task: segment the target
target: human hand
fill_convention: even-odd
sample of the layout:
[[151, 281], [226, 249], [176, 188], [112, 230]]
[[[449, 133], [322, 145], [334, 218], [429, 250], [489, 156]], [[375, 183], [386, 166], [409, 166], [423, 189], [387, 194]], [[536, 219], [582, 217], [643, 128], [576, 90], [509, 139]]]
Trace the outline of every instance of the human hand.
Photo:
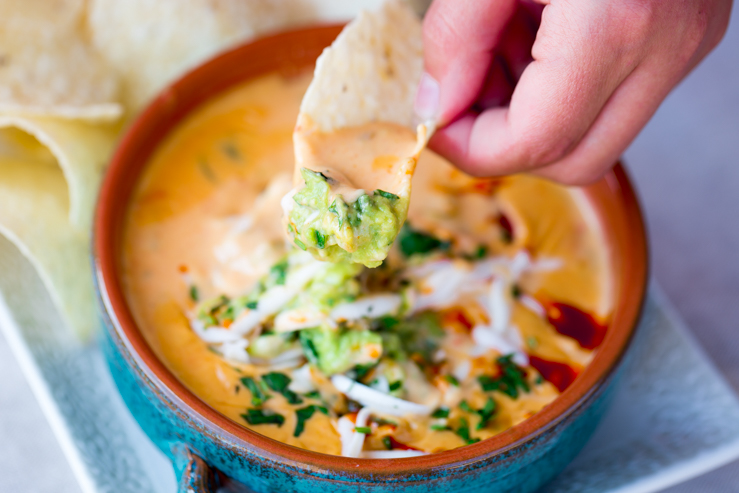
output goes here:
[[599, 178], [609, 169], [650, 118], [671, 89], [717, 45], [727, 28], [732, 0], [541, 0], [540, 5], [523, 0], [435, 0], [424, 19], [425, 71], [416, 101], [416, 112], [423, 118], [436, 117], [440, 126], [429, 145], [466, 172], [481, 177], [529, 171], [566, 184], [586, 184]]

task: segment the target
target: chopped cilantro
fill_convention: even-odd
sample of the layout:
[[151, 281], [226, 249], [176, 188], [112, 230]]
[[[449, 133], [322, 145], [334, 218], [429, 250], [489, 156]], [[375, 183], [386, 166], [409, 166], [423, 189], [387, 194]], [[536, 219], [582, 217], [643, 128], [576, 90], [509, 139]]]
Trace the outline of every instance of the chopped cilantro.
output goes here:
[[252, 301], [245, 304], [245, 307], [251, 310], [256, 310], [258, 306], [258, 302], [256, 301]]
[[247, 421], [250, 425], [269, 424], [275, 424], [281, 427], [285, 420], [283, 416], [270, 410], [254, 409], [247, 409], [246, 413], [240, 416]]
[[390, 316], [384, 316], [374, 320], [375, 323], [379, 326], [379, 330], [388, 330], [392, 329], [400, 323], [400, 321], [398, 318]]
[[462, 438], [467, 444], [472, 444], [477, 442], [481, 439], [477, 438], [472, 438], [470, 435], [469, 425], [468, 421], [464, 418], [459, 420], [459, 425], [456, 430], [454, 430], [456, 434]]
[[206, 328], [211, 326], [215, 326], [219, 325], [219, 320], [224, 311], [226, 310], [230, 300], [227, 296], [222, 295], [215, 298], [202, 302], [199, 306], [197, 314], [198, 320], [202, 322]]
[[189, 291], [189, 295], [192, 300], [196, 302], [199, 301], [199, 292], [197, 286], [193, 285], [191, 285]]
[[324, 235], [319, 231], [318, 230], [314, 230], [314, 237], [316, 245], [317, 248], [321, 249], [325, 248], [326, 243], [326, 239]]
[[535, 380], [535, 384], [540, 385], [543, 383], [544, 379], [543, 379], [542, 375], [537, 375], [536, 379]]
[[382, 418], [371, 418], [373, 422], [374, 422], [380, 426], [386, 425], [397, 426], [397, 422], [396, 422]]
[[362, 380], [377, 366], [378, 362], [374, 362], [355, 366], [352, 371], [353, 371], [356, 377], [356, 380]]
[[309, 362], [314, 365], [318, 365], [319, 361], [319, 356], [314, 344], [311, 338], [309, 333], [306, 331], [301, 331], [299, 336], [301, 345], [304, 353]]
[[276, 285], [284, 285], [285, 283], [287, 273], [288, 265], [287, 261], [284, 260], [273, 265], [270, 269], [269, 275], [269, 279]]
[[511, 294], [514, 298], [519, 299], [522, 294], [521, 288], [516, 284], [514, 284], [511, 289]]
[[446, 425], [434, 424], [430, 426], [430, 429], [434, 431], [447, 431], [452, 429], [448, 426]]
[[487, 246], [483, 245], [479, 245], [477, 249], [473, 253], [464, 255], [462, 256], [468, 260], [472, 260], [472, 261], [481, 259], [485, 258], [488, 252]]
[[459, 386], [460, 384], [457, 378], [450, 374], [445, 374], [443, 377], [447, 382], [454, 386]]
[[294, 392], [288, 389], [288, 387], [291, 381], [290, 377], [282, 373], [276, 372], [271, 372], [262, 376], [263, 380], [270, 389], [283, 395], [290, 404], [299, 404], [304, 401]]
[[494, 416], [497, 407], [495, 402], [490, 396], [486, 402], [486, 403], [482, 409], [475, 411], [480, 417], [480, 421], [477, 426], [476, 429], [480, 430], [486, 426], [490, 420]]
[[301, 435], [304, 430], [306, 421], [311, 418], [316, 411], [322, 412], [324, 414], [328, 415], [328, 410], [326, 407], [314, 405], [310, 405], [303, 408], [296, 410], [297, 423], [294, 432], [294, 436], [297, 437]]
[[393, 446], [391, 438], [389, 436], [385, 436], [382, 440], [383, 444], [387, 450], [392, 450], [393, 448]]
[[390, 391], [394, 391], [399, 389], [401, 388], [403, 384], [402, 381], [396, 381], [389, 384], [389, 389]]
[[484, 375], [478, 376], [478, 381], [484, 391], [499, 391], [514, 399], [518, 398], [520, 389], [526, 392], [530, 391], [529, 384], [525, 381], [526, 372], [512, 361], [513, 353], [505, 356], [498, 358], [497, 362], [500, 374], [495, 377]]
[[382, 190], [378, 189], [374, 191], [374, 195], [379, 195], [386, 198], [391, 200], [395, 200], [399, 199], [399, 196]]
[[409, 257], [415, 254], [424, 254], [436, 250], [445, 250], [449, 248], [450, 244], [423, 232], [415, 230], [406, 222], [403, 226], [398, 236], [398, 242], [401, 252], [405, 257]]
[[319, 391], [316, 390], [305, 393], [304, 395], [306, 398], [315, 399], [321, 399], [321, 395]]
[[327, 210], [336, 216], [338, 220], [338, 227], [342, 228], [345, 220], [349, 219], [350, 209], [347, 205], [343, 200], [341, 196], [335, 198]]
[[252, 404], [255, 406], [260, 406], [270, 398], [270, 397], [255, 380], [251, 377], [242, 377], [241, 380], [242, 384], [251, 392], [252, 396]]
[[437, 350], [444, 333], [440, 323], [438, 314], [430, 311], [424, 311], [402, 320], [394, 317], [383, 317], [373, 320], [371, 327], [383, 337], [383, 348], [384, 354], [393, 359], [400, 360], [409, 355], [418, 354], [424, 362], [431, 363], [433, 355]]
[[372, 430], [371, 431], [371, 427], [367, 426], [363, 426], [365, 427], [355, 427], [355, 432], [365, 434], [370, 434]]
[[431, 415], [431, 417], [439, 419], [442, 418], [446, 418], [448, 417], [450, 412], [449, 408], [444, 407], [440, 407], [435, 410]]
[[468, 404], [466, 400], [462, 400], [459, 405], [460, 408], [464, 411], [470, 413], [474, 413], [474, 408], [473, 410], [469, 404]]

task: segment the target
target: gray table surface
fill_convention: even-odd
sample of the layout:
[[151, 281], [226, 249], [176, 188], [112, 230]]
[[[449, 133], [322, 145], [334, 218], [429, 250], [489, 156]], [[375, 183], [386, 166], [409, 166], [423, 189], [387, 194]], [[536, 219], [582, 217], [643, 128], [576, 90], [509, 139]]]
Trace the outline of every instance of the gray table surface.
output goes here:
[[[653, 119], [625, 154], [625, 160], [636, 184], [646, 212], [650, 235], [653, 273], [706, 350], [733, 386], [739, 393], [739, 206], [739, 11], [739, 7], [732, 13], [732, 23], [722, 44], [669, 96]], [[20, 483], [26, 493], [80, 492], [69, 466], [4, 339], [0, 338], [0, 491], [16, 491]], [[739, 492], [739, 465], [739, 461], [669, 489], [664, 493], [713, 492], [720, 493]]]

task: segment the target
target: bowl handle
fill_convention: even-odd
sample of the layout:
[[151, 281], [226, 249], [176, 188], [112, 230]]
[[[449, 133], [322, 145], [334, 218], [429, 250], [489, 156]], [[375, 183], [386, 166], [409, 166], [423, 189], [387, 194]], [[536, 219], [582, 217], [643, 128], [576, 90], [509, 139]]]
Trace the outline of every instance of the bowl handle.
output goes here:
[[187, 445], [179, 443], [172, 446], [173, 459], [173, 463], [178, 483], [178, 493], [216, 493], [217, 489], [217, 483], [214, 471], [203, 459], [192, 451]]

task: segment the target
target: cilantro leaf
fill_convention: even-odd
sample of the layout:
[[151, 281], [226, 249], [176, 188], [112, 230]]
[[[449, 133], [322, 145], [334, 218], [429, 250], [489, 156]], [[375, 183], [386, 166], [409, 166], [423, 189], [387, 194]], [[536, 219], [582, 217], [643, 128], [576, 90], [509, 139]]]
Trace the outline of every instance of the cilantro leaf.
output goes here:
[[375, 195], [379, 195], [386, 198], [391, 200], [395, 200], [399, 199], [399, 196], [389, 192], [384, 191], [380, 189], [376, 189], [374, 192]]
[[444, 407], [440, 407], [435, 410], [431, 415], [431, 417], [439, 419], [442, 418], [446, 418], [448, 417], [450, 412], [449, 408]]
[[294, 433], [295, 438], [301, 435], [304, 430], [306, 421], [312, 417], [316, 411], [322, 412], [324, 414], [328, 415], [328, 410], [326, 407], [315, 405], [310, 405], [303, 408], [296, 410], [296, 415], [297, 421]]
[[270, 397], [257, 383], [254, 378], [250, 377], [241, 377], [241, 383], [251, 392], [252, 396], [252, 404], [255, 406], [260, 406], [266, 402]]
[[288, 389], [288, 387], [291, 381], [290, 377], [282, 373], [276, 372], [271, 372], [262, 376], [262, 379], [270, 389], [283, 395], [290, 404], [299, 404], [304, 401], [294, 392]]
[[492, 377], [488, 375], [482, 375], [478, 377], [478, 381], [484, 391], [499, 391], [507, 395], [513, 399], [517, 399], [520, 393], [519, 389], [528, 393], [530, 389], [529, 383], [525, 380], [526, 372], [512, 361], [513, 353], [505, 356], [498, 358], [497, 363], [499, 371], [499, 375]]
[[398, 236], [399, 247], [402, 253], [406, 258], [416, 254], [423, 254], [431, 252], [435, 250], [445, 250], [449, 248], [450, 244], [423, 232], [415, 230], [406, 222], [403, 226]]
[[270, 410], [254, 409], [247, 409], [246, 413], [240, 416], [251, 425], [268, 424], [275, 424], [281, 427], [285, 420], [283, 416]]

